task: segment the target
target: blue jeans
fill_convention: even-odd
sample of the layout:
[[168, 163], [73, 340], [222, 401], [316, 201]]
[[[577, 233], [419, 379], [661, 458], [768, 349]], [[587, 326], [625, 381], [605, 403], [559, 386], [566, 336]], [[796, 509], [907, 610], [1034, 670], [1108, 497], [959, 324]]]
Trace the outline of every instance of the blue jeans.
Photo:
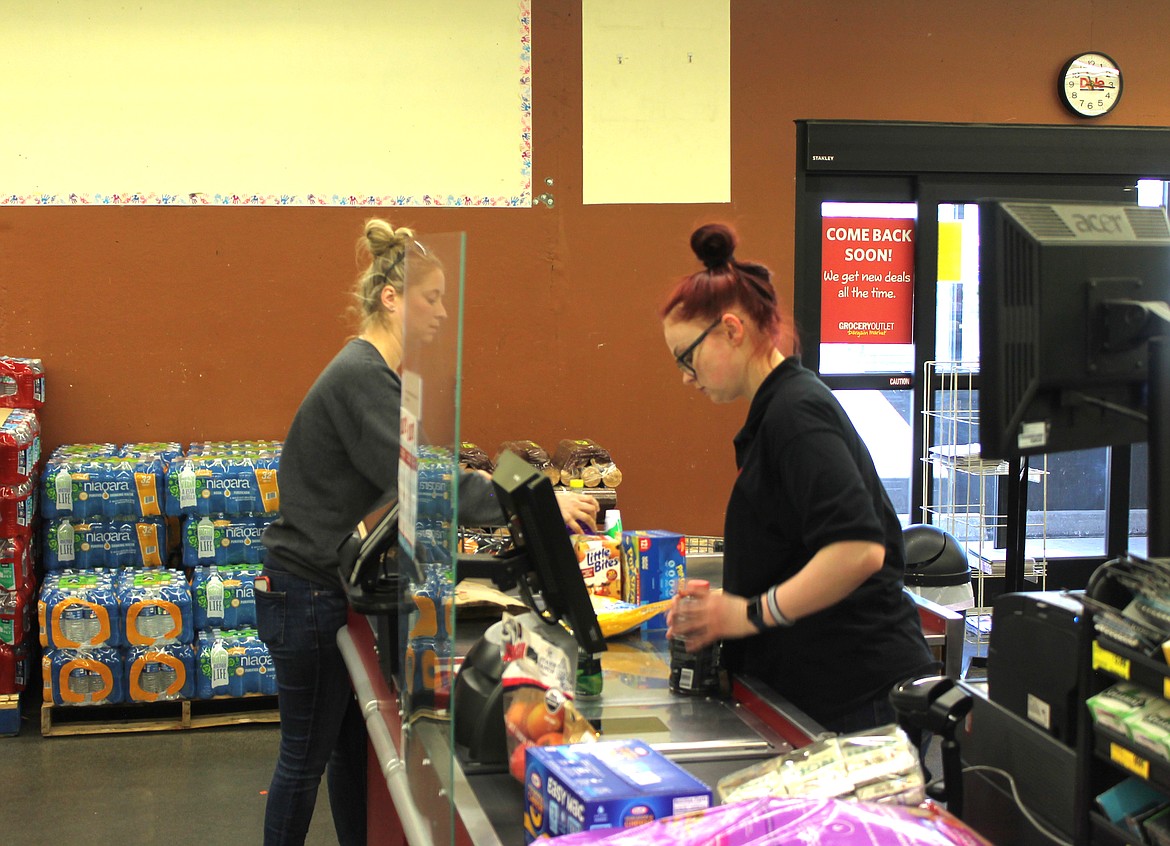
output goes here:
[[342, 846], [366, 845], [366, 731], [336, 639], [337, 631], [346, 623], [348, 606], [342, 591], [328, 589], [267, 565], [263, 571], [270, 581], [270, 591], [255, 591], [259, 637], [267, 644], [276, 671], [281, 732], [279, 754], [267, 799], [264, 845], [303, 844], [312, 817], [321, 778], [328, 764], [329, 799], [338, 840]]

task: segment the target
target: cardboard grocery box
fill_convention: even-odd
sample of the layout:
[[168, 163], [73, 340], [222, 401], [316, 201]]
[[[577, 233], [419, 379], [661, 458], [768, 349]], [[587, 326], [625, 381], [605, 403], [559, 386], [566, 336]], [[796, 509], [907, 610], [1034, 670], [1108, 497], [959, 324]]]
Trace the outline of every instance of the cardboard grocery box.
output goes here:
[[524, 826], [526, 843], [545, 836], [552, 837], [583, 830], [633, 827], [666, 817], [709, 808], [713, 799], [710, 788], [640, 740], [626, 739], [559, 746], [536, 746], [528, 748], [526, 761]]
[[[643, 604], [673, 598], [686, 574], [686, 539], [684, 535], [662, 530], [623, 531], [622, 544], [623, 582], [623, 600], [633, 604]], [[644, 629], [665, 629], [667, 625], [665, 612], [650, 619], [643, 625]]]
[[594, 594], [615, 599], [622, 599], [622, 570], [620, 541], [603, 535], [582, 535], [576, 534], [571, 536], [571, 543], [588, 590]]

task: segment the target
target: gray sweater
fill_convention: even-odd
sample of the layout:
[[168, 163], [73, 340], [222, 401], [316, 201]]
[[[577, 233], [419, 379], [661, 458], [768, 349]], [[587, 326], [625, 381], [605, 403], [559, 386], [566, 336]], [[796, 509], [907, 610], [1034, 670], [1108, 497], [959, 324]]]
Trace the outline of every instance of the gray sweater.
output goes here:
[[[267, 551], [267, 563], [329, 588], [338, 587], [338, 547], [364, 517], [397, 497], [401, 382], [372, 344], [356, 338], [345, 345], [315, 381], [299, 407], [285, 440], [278, 475], [281, 503], [280, 516], [267, 528], [262, 539]], [[469, 525], [498, 525], [504, 521], [490, 482], [477, 474], [463, 473], [459, 483], [460, 522]]]

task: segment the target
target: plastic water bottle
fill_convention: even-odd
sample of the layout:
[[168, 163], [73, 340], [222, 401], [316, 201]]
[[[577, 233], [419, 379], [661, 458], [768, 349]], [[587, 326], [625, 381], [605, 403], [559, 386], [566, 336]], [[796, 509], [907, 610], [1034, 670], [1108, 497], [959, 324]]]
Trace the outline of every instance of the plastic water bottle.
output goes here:
[[[705, 695], [719, 692], [719, 673], [720, 647], [718, 642], [712, 643], [696, 652], [688, 652], [686, 638], [675, 637], [670, 639], [671, 671], [669, 685], [671, 692], [687, 695]], [[698, 603], [711, 589], [708, 580], [693, 579], [685, 582], [682, 596], [678, 605], [676, 627], [680, 627], [686, 622], [688, 609]]]
[[67, 465], [62, 465], [54, 478], [54, 486], [56, 507], [58, 511], [72, 511], [72, 475]]
[[216, 554], [215, 543], [215, 534], [214, 523], [208, 516], [204, 516], [199, 521], [197, 525], [197, 555], [199, 559], [208, 558], [214, 559]]
[[196, 475], [192, 461], [184, 462], [179, 474], [179, 504], [181, 509], [195, 508], [197, 504], [196, 481]]
[[214, 640], [211, 650], [211, 687], [213, 695], [229, 692], [218, 688], [227, 688], [229, 681], [229, 656], [219, 632], [213, 634]]
[[222, 623], [224, 616], [224, 584], [218, 572], [217, 568], [213, 566], [210, 570], [210, 574], [205, 584], [207, 604], [207, 617]]
[[74, 536], [74, 531], [73, 526], [67, 518], [61, 521], [56, 528], [57, 536], [57, 558], [59, 562], [68, 563], [73, 562], [75, 557]]

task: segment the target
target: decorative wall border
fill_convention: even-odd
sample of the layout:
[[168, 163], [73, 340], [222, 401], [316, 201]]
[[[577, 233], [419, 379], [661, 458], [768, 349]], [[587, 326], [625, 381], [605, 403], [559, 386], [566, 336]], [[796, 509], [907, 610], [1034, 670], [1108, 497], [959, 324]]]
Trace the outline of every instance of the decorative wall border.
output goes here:
[[67, 194], [0, 195], [0, 206], [52, 206], [61, 205], [116, 206], [120, 205], [139, 206], [160, 205], [189, 206], [279, 206], [394, 207], [503, 207], [526, 208], [531, 206], [532, 176], [531, 0], [518, 0], [520, 33], [519, 71], [521, 124], [519, 144], [519, 171], [522, 177], [522, 192], [512, 196], [478, 196], [446, 194], [399, 195], [346, 195], [332, 194], [282, 195], [201, 193], [167, 194], [136, 192], [104, 194]]

